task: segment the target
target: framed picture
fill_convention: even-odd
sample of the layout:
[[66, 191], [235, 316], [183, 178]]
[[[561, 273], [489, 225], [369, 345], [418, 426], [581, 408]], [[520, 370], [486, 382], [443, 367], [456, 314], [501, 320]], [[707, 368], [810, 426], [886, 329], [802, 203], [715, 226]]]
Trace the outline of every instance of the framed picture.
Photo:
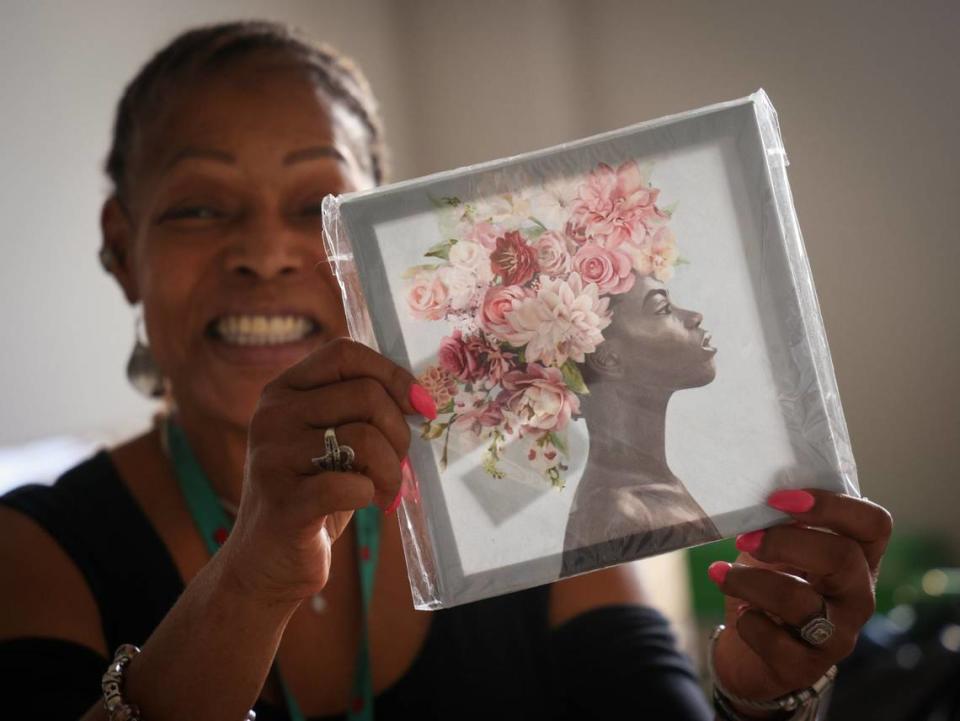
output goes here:
[[417, 482], [401, 505], [400, 519], [415, 602], [420, 609], [455, 605], [774, 524], [785, 517], [763, 504], [779, 488], [815, 486], [858, 494], [856, 472], [816, 297], [791, 198], [775, 111], [764, 92], [743, 98], [516, 157], [325, 200], [325, 242], [341, 283], [352, 335], [415, 373], [438, 405], [439, 417], [416, 425], [410, 455]]

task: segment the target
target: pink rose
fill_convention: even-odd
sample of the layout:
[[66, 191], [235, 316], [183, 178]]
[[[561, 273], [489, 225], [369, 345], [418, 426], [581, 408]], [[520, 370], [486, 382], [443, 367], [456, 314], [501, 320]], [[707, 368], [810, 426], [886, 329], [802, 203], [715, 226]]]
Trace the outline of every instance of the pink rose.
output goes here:
[[573, 415], [580, 412], [579, 399], [567, 386], [559, 368], [545, 367], [536, 363], [529, 363], [525, 371], [518, 370], [507, 373], [502, 380], [503, 389], [496, 399], [503, 404], [506, 413], [515, 418], [524, 432], [543, 431], [562, 431]]
[[436, 273], [428, 271], [419, 271], [415, 276], [407, 297], [408, 305], [413, 316], [417, 318], [428, 320], [438, 320], [443, 318], [447, 310], [448, 298], [448, 290]]
[[488, 288], [483, 299], [479, 318], [481, 326], [485, 331], [497, 336], [501, 336], [503, 332], [510, 329], [510, 325], [506, 322], [505, 317], [513, 308], [514, 304], [532, 295], [528, 290], [519, 286], [493, 286]]
[[592, 243], [586, 243], [578, 250], [572, 261], [573, 269], [580, 274], [584, 282], [595, 283], [598, 287], [600, 294], [616, 294], [626, 292], [634, 285], [635, 277], [632, 271], [631, 257], [622, 252], [601, 247]]
[[578, 195], [572, 204], [570, 219], [566, 227], [566, 234], [579, 245], [591, 240], [601, 246], [613, 249], [632, 239], [638, 242], [646, 237], [648, 224], [667, 218], [655, 204], [660, 191], [645, 181], [636, 161], [626, 161], [615, 170], [605, 163], [600, 163], [579, 188]]
[[537, 255], [535, 250], [525, 243], [519, 231], [510, 231], [496, 239], [496, 247], [490, 257], [492, 272], [501, 276], [504, 285], [522, 285], [532, 278], [537, 268]]
[[440, 367], [458, 379], [465, 382], [474, 382], [486, 375], [479, 351], [482, 347], [475, 343], [465, 342], [459, 329], [453, 331], [453, 334], [442, 339], [438, 353], [438, 359]]
[[566, 240], [556, 232], [549, 231], [542, 234], [534, 244], [537, 255], [537, 260], [539, 271], [552, 277], [568, 273], [571, 267], [570, 256], [566, 248]]

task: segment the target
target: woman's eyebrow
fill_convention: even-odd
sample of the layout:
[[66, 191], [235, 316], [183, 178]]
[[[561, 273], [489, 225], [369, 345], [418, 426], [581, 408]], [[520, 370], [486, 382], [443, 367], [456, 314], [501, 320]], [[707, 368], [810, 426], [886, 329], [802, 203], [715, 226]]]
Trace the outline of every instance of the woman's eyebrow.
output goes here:
[[284, 166], [304, 161], [324, 157], [330, 157], [342, 162], [347, 162], [342, 153], [336, 148], [332, 146], [312, 146], [307, 148], [294, 151], [286, 155], [283, 161]]

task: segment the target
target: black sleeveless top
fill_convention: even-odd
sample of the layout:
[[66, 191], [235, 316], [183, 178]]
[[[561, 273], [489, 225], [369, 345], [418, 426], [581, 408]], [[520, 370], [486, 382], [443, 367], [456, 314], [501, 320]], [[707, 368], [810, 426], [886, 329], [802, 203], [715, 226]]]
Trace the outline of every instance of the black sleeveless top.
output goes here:
[[[548, 585], [435, 612], [424, 646], [406, 674], [375, 698], [376, 719], [553, 719], [590, 717], [630, 709], [631, 718], [697, 720], [712, 718], [687, 659], [678, 653], [664, 617], [652, 609], [639, 606], [611, 606], [590, 611], [551, 631], [547, 622]], [[61, 476], [53, 486], [26, 485], [0, 497], [0, 503], [30, 516], [56, 540], [81, 571], [97, 603], [108, 649], [124, 643], [143, 644], [183, 591], [183, 582], [166, 547], [121, 479], [106, 451], [101, 451]], [[0, 642], [0, 716], [4, 717], [22, 699], [24, 718], [76, 720], [100, 697], [99, 680], [109, 660], [79, 644], [49, 638], [23, 638]], [[260, 701], [256, 707], [258, 721], [287, 721], [285, 709]], [[342, 714], [313, 721], [343, 719]]]

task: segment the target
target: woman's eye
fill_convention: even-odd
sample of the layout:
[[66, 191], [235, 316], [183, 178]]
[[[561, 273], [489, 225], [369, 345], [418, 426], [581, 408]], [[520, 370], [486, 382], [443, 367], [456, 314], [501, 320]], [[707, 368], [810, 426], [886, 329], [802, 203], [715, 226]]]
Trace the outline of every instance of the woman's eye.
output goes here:
[[223, 212], [209, 206], [182, 206], [168, 210], [161, 215], [160, 221], [188, 219], [191, 220], [206, 220], [217, 219], [223, 217]]
[[665, 303], [659, 307], [656, 311], [656, 315], [669, 315], [672, 311], [672, 305], [669, 303]]

